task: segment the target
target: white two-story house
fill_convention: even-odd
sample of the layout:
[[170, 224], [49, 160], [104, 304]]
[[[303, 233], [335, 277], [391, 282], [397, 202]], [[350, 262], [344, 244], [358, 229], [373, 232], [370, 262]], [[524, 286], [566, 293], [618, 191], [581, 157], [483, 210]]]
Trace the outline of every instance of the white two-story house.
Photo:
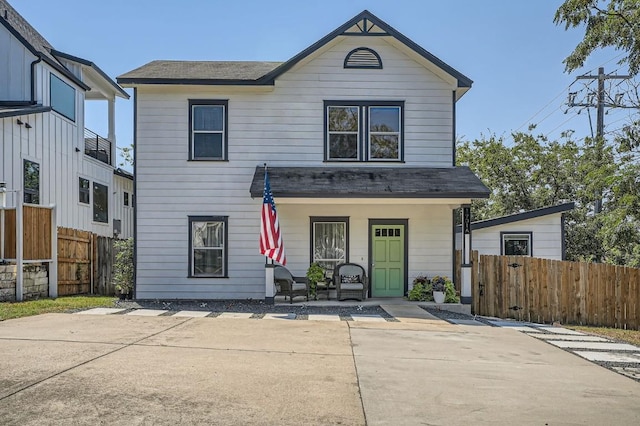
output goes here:
[[[116, 78], [122, 86], [134, 88], [136, 227], [136, 298], [272, 299], [263, 256], [258, 252], [265, 163], [276, 203], [289, 268], [294, 275], [303, 275], [311, 262], [318, 261], [328, 268], [347, 261], [364, 267], [369, 277], [368, 298], [402, 297], [417, 274], [453, 276], [454, 238], [454, 209], [489, 195], [489, 191], [467, 167], [455, 167], [456, 102], [470, 89], [472, 81], [369, 12], [364, 11], [286, 62], [219, 62], [153, 61]], [[463, 301], [470, 301], [470, 289], [463, 288]]]
[[[133, 199], [133, 177], [127, 173], [118, 173], [114, 166], [116, 155], [115, 126], [115, 98], [129, 99], [129, 95], [93, 62], [57, 50], [24, 19], [6, 0], [0, 0], [0, 178], [7, 190], [5, 204], [15, 208], [19, 198], [24, 203], [56, 206], [57, 226], [87, 231], [103, 236], [133, 236], [133, 209], [127, 206]], [[102, 101], [108, 104], [108, 134], [105, 138], [85, 128], [85, 102]]]

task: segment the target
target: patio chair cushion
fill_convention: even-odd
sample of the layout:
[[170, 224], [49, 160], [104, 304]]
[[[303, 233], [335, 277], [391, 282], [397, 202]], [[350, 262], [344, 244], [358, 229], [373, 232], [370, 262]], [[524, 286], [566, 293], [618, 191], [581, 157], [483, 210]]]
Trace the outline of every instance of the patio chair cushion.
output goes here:
[[363, 283], [342, 283], [341, 285], [341, 289], [344, 290], [362, 290], [363, 288]]
[[305, 290], [306, 288], [306, 284], [302, 283], [298, 283], [294, 281], [292, 284], [292, 290]]

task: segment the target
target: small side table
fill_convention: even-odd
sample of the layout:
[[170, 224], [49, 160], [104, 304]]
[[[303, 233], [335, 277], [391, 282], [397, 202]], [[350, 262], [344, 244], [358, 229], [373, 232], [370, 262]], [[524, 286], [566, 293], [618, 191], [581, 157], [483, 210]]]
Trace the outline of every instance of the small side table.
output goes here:
[[327, 300], [329, 300], [330, 291], [332, 283], [332, 279], [330, 278], [326, 278], [325, 283], [321, 284], [322, 283], [317, 283], [316, 286], [316, 292], [315, 299], [313, 300], [317, 300], [318, 296], [322, 294], [325, 295]]

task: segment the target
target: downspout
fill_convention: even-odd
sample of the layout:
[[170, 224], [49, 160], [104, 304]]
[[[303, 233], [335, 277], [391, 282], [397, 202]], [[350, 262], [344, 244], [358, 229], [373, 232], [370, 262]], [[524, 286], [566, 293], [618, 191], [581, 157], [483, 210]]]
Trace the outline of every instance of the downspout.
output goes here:
[[30, 102], [33, 106], [37, 103], [35, 97], [36, 87], [35, 68], [38, 63], [42, 61], [42, 57], [40, 53], [36, 54], [37, 58], [36, 60], [31, 63], [31, 98]]

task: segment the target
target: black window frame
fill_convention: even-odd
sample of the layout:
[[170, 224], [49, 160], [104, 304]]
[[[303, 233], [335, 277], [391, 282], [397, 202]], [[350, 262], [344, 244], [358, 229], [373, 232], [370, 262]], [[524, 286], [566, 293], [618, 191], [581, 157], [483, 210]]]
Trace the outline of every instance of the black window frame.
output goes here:
[[[40, 184], [41, 180], [40, 169], [40, 163], [27, 159], [23, 159], [23, 202], [30, 204], [40, 204]], [[37, 170], [37, 187], [35, 188], [27, 185], [27, 165], [29, 164], [35, 165], [35, 169]]]
[[[188, 132], [189, 154], [188, 161], [220, 161], [224, 162], [228, 161], [228, 100], [206, 99], [189, 99], [188, 102], [189, 108], [188, 117]], [[194, 157], [193, 140], [193, 108], [196, 106], [223, 106], [223, 122], [224, 128], [222, 132], [222, 158], [206, 157]]]
[[529, 242], [529, 255], [521, 255], [524, 256], [533, 257], [533, 231], [500, 231], [500, 255], [507, 256], [515, 256], [513, 255], [506, 254], [505, 245], [505, 237], [512, 236], [528, 236]]
[[[323, 114], [324, 118], [323, 127], [324, 162], [334, 162], [338, 163], [351, 162], [392, 163], [404, 163], [404, 139], [405, 133], [404, 129], [405, 101], [372, 101], [350, 100], [325, 100], [323, 103]], [[399, 107], [400, 111], [400, 124], [398, 145], [399, 155], [397, 159], [371, 159], [369, 154], [370, 146], [369, 113], [371, 107]], [[335, 158], [329, 158], [329, 142], [328, 115], [329, 107], [359, 107], [358, 138], [358, 155], [356, 159], [348, 158], [343, 159]]]
[[[228, 254], [229, 250], [228, 227], [228, 222], [229, 216], [188, 216], [188, 267], [187, 278], [229, 278], [228, 269]], [[221, 222], [224, 224], [223, 237], [223, 275], [202, 274], [194, 275], [194, 267], [193, 263], [194, 259], [193, 234], [192, 230], [194, 222]]]
[[314, 252], [315, 244], [314, 238], [315, 236], [315, 223], [345, 223], [345, 263], [349, 263], [349, 257], [350, 247], [349, 243], [350, 239], [350, 217], [346, 216], [310, 216], [310, 231], [309, 235], [310, 241], [310, 252], [309, 263], [315, 262]]
[[[91, 196], [92, 188], [91, 181], [88, 179], [79, 176], [78, 181], [79, 187], [78, 198], [79, 196], [78, 202], [85, 205], [91, 205]], [[83, 189], [82, 182], [83, 181], [87, 182], [87, 187]], [[86, 202], [83, 201], [83, 194], [87, 195], [86, 196]]]
[[[105, 224], [109, 224], [109, 186], [95, 181], [92, 184], [92, 220], [94, 223]], [[105, 192], [106, 202], [104, 216], [104, 220], [102, 220], [102, 217], [99, 217], [96, 212], [96, 198], [97, 200], [96, 193], [96, 187], [104, 187]]]
[[[52, 110], [64, 117], [76, 123], [77, 109], [77, 97], [75, 88], [53, 73], [50, 73], [49, 90], [49, 102]], [[72, 90], [73, 96], [73, 117], [68, 116], [65, 112], [63, 112], [58, 109], [56, 109], [56, 105], [54, 105], [54, 99], [52, 95], [52, 82], [54, 78], [58, 80], [61, 83], [67, 86]]]

